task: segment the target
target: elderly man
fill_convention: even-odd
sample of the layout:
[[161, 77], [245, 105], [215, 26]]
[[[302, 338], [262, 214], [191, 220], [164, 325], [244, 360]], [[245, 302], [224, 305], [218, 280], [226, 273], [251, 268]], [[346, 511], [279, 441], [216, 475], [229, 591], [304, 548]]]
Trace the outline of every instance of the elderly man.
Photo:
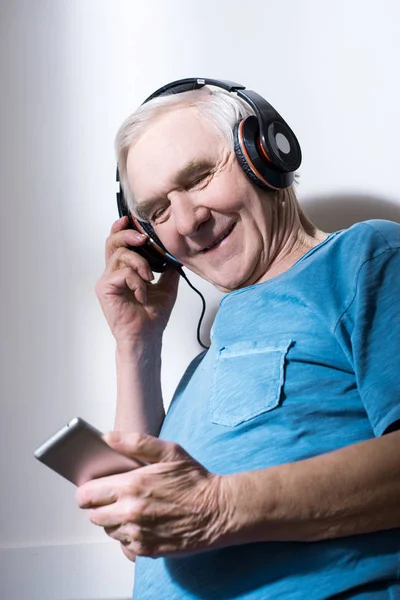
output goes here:
[[153, 99], [139, 108], [122, 126], [116, 140], [119, 167], [130, 210], [151, 225], [166, 249], [183, 265], [228, 294], [223, 299], [212, 330], [211, 347], [188, 366], [165, 417], [160, 382], [162, 336], [177, 296], [179, 273], [169, 267], [155, 284], [147, 260], [131, 249], [145, 244], [148, 238], [129, 228], [127, 216], [113, 224], [106, 246], [106, 270], [97, 285], [98, 297], [116, 342], [118, 392], [115, 431], [105, 436], [111, 447], [142, 462], [137, 470], [89, 482], [77, 490], [78, 505], [90, 509], [90, 519], [121, 543], [124, 554], [136, 562], [134, 598], [139, 600], [228, 599], [400, 599], [400, 370], [398, 364], [400, 345], [400, 225], [385, 221], [369, 221], [328, 235], [311, 224], [297, 204], [293, 186], [259, 185], [243, 166], [234, 145], [233, 130], [253, 114], [251, 107], [231, 92], [211, 86]]

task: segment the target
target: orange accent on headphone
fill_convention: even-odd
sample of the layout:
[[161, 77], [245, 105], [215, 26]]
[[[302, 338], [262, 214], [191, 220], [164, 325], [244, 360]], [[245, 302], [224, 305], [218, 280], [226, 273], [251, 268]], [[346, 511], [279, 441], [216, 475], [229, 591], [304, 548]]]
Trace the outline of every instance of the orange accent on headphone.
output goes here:
[[136, 217], [131, 213], [130, 214], [131, 218], [137, 228], [139, 232], [147, 236], [148, 238], [148, 243], [152, 244], [157, 250], [159, 252], [165, 257], [169, 257], [168, 253], [152, 239], [143, 227], [141, 226], [140, 221], [138, 221]]
[[259, 150], [266, 160], [270, 163], [271, 163], [271, 161], [262, 144], [260, 138], [258, 138], [257, 143]]
[[[242, 129], [244, 120], [243, 119], [239, 125], [238, 131], [238, 135], [241, 149], [246, 159], [249, 166], [255, 175], [259, 178], [269, 187], [275, 190], [281, 189], [273, 186], [260, 174], [251, 161], [244, 144], [243, 140], [243, 136]], [[268, 162], [271, 162], [267, 155], [262, 147], [261, 149]], [[260, 142], [258, 140], [260, 147]]]

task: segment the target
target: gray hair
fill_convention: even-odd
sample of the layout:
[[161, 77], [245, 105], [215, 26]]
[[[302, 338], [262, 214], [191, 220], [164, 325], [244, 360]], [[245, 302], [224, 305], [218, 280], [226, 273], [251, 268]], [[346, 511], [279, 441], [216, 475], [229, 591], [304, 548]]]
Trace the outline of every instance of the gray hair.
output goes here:
[[122, 189], [129, 208], [134, 213], [136, 203], [128, 184], [127, 175], [127, 158], [129, 150], [139, 139], [151, 122], [160, 115], [172, 110], [185, 107], [196, 107], [207, 121], [225, 138], [229, 145], [233, 148], [234, 144], [233, 135], [233, 129], [235, 124], [246, 117], [255, 114], [250, 105], [235, 94], [214, 86], [206, 86], [202, 89], [157, 97], [147, 103], [142, 105], [121, 124], [115, 139], [115, 148]]
[[[233, 131], [235, 124], [248, 116], [255, 114], [251, 106], [235, 94], [214, 86], [205, 86], [199, 90], [196, 90], [157, 97], [147, 103], [142, 105], [121, 124], [115, 139], [115, 149], [116, 153], [121, 185], [129, 209], [134, 215], [136, 211], [136, 203], [129, 186], [127, 175], [127, 158], [129, 150], [139, 139], [151, 122], [159, 116], [172, 110], [187, 107], [196, 107], [202, 115], [226, 140], [233, 149], [234, 145]], [[271, 190], [271, 194], [276, 195], [279, 200], [284, 199], [290, 203], [295, 205], [301, 216], [302, 211], [298, 205], [293, 185], [286, 189], [275, 191]]]

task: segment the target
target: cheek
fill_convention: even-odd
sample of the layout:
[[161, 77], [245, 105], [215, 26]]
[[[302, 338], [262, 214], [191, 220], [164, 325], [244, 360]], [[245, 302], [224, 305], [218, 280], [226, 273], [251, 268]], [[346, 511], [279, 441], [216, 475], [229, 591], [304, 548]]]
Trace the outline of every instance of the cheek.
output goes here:
[[170, 254], [179, 259], [180, 255], [182, 255], [183, 249], [182, 241], [174, 228], [169, 223], [165, 223], [154, 228], [155, 233]]
[[248, 192], [245, 186], [243, 186], [241, 181], [238, 181], [233, 178], [227, 181], [216, 180], [213, 186], [211, 186], [207, 192], [205, 200], [208, 207], [215, 210], [223, 212], [237, 212], [241, 210], [246, 202], [248, 196]]

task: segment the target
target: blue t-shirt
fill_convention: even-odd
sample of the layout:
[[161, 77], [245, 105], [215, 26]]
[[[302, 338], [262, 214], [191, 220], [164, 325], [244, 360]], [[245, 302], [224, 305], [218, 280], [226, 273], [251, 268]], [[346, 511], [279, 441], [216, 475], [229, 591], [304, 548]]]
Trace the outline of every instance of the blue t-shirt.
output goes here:
[[[357, 224], [347, 230], [336, 232], [306, 254], [287, 271], [270, 280], [232, 292], [223, 298], [213, 326], [210, 349], [195, 359], [180, 382], [166, 417], [160, 437], [178, 442], [211, 472], [225, 474], [258, 469], [309, 458], [378, 436], [400, 418], [400, 224], [377, 220]], [[189, 600], [267, 599], [320, 600], [346, 598], [392, 600], [400, 598], [400, 528], [376, 533], [315, 542], [266, 542], [242, 545], [176, 558], [136, 558], [134, 600]]]

